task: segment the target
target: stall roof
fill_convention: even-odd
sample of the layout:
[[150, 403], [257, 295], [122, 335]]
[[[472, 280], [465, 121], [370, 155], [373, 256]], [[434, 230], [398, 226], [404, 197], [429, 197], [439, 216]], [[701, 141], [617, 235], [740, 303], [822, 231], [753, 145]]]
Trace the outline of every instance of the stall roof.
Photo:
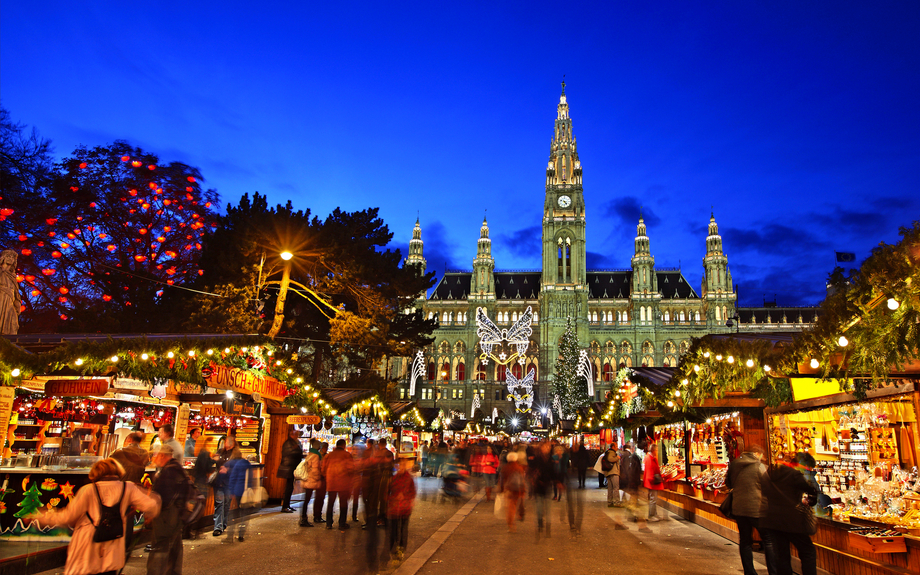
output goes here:
[[390, 418], [395, 418], [399, 417], [403, 414], [410, 411], [416, 404], [414, 401], [395, 401], [387, 404], [387, 407], [390, 414]]
[[377, 395], [376, 390], [366, 389], [340, 388], [326, 388], [322, 390], [324, 395], [330, 400], [343, 407], [355, 402], [367, 399]]
[[639, 367], [637, 368], [631, 368], [635, 375], [646, 380], [657, 387], [662, 387], [669, 383], [678, 369], [674, 367]]

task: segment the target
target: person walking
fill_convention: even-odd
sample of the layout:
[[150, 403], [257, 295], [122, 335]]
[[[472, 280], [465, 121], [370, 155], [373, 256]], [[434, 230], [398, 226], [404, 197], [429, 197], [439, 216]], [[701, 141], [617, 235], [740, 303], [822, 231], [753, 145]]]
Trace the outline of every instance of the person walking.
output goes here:
[[[308, 505], [314, 492], [318, 494], [322, 484], [322, 476], [320, 470], [320, 458], [319, 453], [320, 441], [314, 438], [310, 443], [310, 448], [305, 458], [306, 478], [302, 480], [302, 485], [304, 493], [304, 501], [301, 509], [299, 525], [302, 527], [312, 527], [315, 525], [309, 521]], [[322, 507], [322, 500], [318, 495], [313, 504], [314, 517], [317, 517], [317, 505], [321, 513]]]
[[608, 507], [621, 506], [619, 489], [621, 466], [620, 456], [614, 444], [610, 444], [608, 448], [604, 453], [601, 462], [604, 475], [607, 482], [607, 503]]
[[642, 477], [641, 462], [634, 443], [630, 442], [624, 445], [627, 452], [627, 456], [624, 462], [621, 462], [621, 478], [626, 480], [621, 482], [627, 498], [628, 512], [636, 522], [638, 515], [638, 503], [639, 489], [642, 482]]
[[147, 575], [179, 575], [182, 570], [183, 554], [182, 535], [183, 531], [182, 516], [184, 510], [190, 481], [175, 455], [175, 451], [170, 445], [162, 444], [152, 458], [158, 469], [152, 489], [161, 498], [161, 511], [152, 524], [152, 544], [147, 566]]
[[[757, 575], [753, 560], [753, 529], [760, 531], [759, 523], [761, 500], [761, 479], [766, 469], [763, 463], [763, 448], [757, 445], [750, 445], [748, 449], [730, 463], [727, 471], [726, 484], [732, 490], [731, 513], [737, 525], [739, 534], [739, 551], [744, 575]], [[768, 572], [772, 575], [776, 575], [773, 566], [768, 560]]]
[[250, 463], [247, 459], [240, 457], [228, 460], [225, 464], [227, 479], [227, 492], [235, 506], [231, 505], [232, 510], [227, 525], [227, 540], [232, 542], [235, 527], [238, 534], [237, 538], [238, 542], [244, 542], [248, 523], [248, 510], [243, 504], [242, 498], [248, 487], [254, 487]]
[[514, 520], [516, 512], [520, 509], [520, 519], [523, 520], [523, 507], [521, 503], [526, 492], [525, 468], [518, 461], [518, 453], [510, 450], [506, 455], [506, 461], [501, 469], [499, 481], [499, 490], [503, 497], [506, 510], [506, 519], [509, 532], [516, 532]]
[[658, 522], [660, 519], [657, 514], [657, 492], [663, 489], [663, 482], [658, 461], [658, 445], [653, 442], [649, 445], [646, 454], [643, 479], [644, 495], [643, 499], [648, 502], [648, 522]]
[[314, 505], [313, 509], [314, 519], [314, 523], [321, 524], [325, 522], [323, 513], [327, 491], [326, 486], [326, 479], [322, 467], [322, 463], [328, 454], [329, 446], [329, 442], [321, 442], [319, 447], [318, 456], [320, 467], [320, 485], [316, 489], [314, 496]]
[[551, 451], [552, 445], [548, 442], [542, 442], [534, 453], [533, 466], [533, 494], [536, 505], [537, 539], [545, 532], [545, 536], [549, 539], [551, 531], [551, 515], [549, 511], [548, 498], [550, 490], [556, 480], [556, 476]]
[[295, 482], [294, 471], [303, 459], [303, 448], [300, 442], [300, 432], [291, 424], [288, 433], [288, 437], [282, 445], [281, 452], [281, 459], [276, 473], [276, 477], [285, 480], [285, 488], [283, 493], [281, 513], [294, 513], [295, 510], [291, 507], [291, 499], [293, 492]]
[[492, 501], [492, 493], [496, 483], [496, 477], [499, 463], [498, 458], [492, 449], [489, 445], [485, 445], [484, 450], [479, 459], [479, 463], [485, 488], [486, 501]]
[[149, 462], [149, 453], [144, 449], [140, 445], [143, 440], [143, 434], [139, 432], [132, 432], [125, 437], [124, 447], [112, 453], [111, 458], [117, 460], [124, 470], [124, 480], [140, 485], [146, 468]]
[[217, 537], [221, 535], [227, 527], [232, 496], [229, 491], [229, 482], [227, 461], [242, 458], [241, 450], [237, 447], [234, 435], [227, 435], [221, 448], [216, 451], [214, 459], [218, 473], [212, 484], [214, 495], [214, 529], [213, 536]]
[[387, 508], [388, 500], [389, 483], [394, 473], [396, 466], [394, 453], [388, 447], [388, 440], [384, 438], [379, 440], [378, 445], [379, 449], [378, 454], [381, 459], [380, 466], [381, 466], [380, 489], [378, 496], [379, 505], [378, 514], [378, 527], [386, 527], [388, 514]]
[[[762, 495], [759, 522], [760, 532], [765, 544], [768, 566], [772, 561], [776, 575], [792, 575], [790, 544], [796, 547], [802, 567], [802, 575], [816, 575], [816, 549], [810, 537], [811, 529], [803, 514], [796, 506], [806, 504], [810, 507], [817, 503], [818, 491], [815, 486], [809, 483], [797, 467], [796, 458], [789, 460], [769, 467], [761, 477], [761, 491]], [[796, 456], [804, 462], [815, 461], [809, 454], [800, 454]], [[803, 497], [807, 498], [807, 503], [803, 502]]]
[[339, 500], [339, 530], [345, 530], [351, 528], [347, 522], [348, 514], [348, 503], [351, 493], [353, 483], [354, 463], [352, 455], [346, 451], [346, 443], [345, 439], [339, 439], [336, 443], [335, 449], [325, 457], [322, 463], [322, 469], [326, 482], [326, 488], [328, 495], [326, 515], [326, 525], [329, 530], [333, 529], [333, 515], [335, 500]]
[[400, 456], [397, 472], [389, 481], [387, 500], [387, 516], [389, 527], [389, 543], [390, 567], [395, 567], [403, 560], [408, 540], [408, 527], [417, 492], [415, 482], [411, 472], [415, 459], [413, 454], [405, 454]]
[[213, 437], [207, 436], [196, 445], [197, 450], [193, 472], [193, 478], [195, 482], [196, 488], [201, 495], [207, 498], [207, 490], [211, 476], [215, 471], [215, 466], [216, 462], [212, 456], [212, 453], [214, 441]]
[[572, 450], [572, 464], [577, 473], [577, 485], [579, 489], [584, 489], [586, 486], [586, 475], [587, 469], [590, 463], [589, 454], [588, 450], [585, 447], [583, 442], [579, 441]]
[[[64, 575], [94, 575], [98, 574], [113, 575], [124, 567], [126, 560], [126, 536], [129, 530], [133, 530], [133, 523], [128, 512], [130, 508], [138, 509], [145, 514], [148, 520], [154, 519], [160, 511], [160, 498], [156, 495], [149, 495], [135, 483], [122, 481], [123, 470], [114, 458], [97, 461], [91, 468], [88, 475], [89, 483], [80, 488], [66, 507], [30, 516], [40, 524], [51, 526], [70, 526], [74, 528], [68, 547]], [[102, 515], [102, 506], [116, 506], [122, 519], [122, 534], [110, 540], [95, 542], [94, 537]]]

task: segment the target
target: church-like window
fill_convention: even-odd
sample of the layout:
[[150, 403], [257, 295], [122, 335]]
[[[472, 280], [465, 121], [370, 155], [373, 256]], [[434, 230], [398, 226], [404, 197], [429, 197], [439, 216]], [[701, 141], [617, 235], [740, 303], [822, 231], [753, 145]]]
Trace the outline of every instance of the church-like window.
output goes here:
[[644, 324], [646, 321], [646, 307], [644, 306], [640, 306], [640, 322]]
[[670, 314], [668, 310], [665, 310], [663, 320], [664, 318], [664, 322], [667, 323], [670, 321]]
[[507, 365], [496, 365], [496, 377], [497, 381], [506, 382]]
[[449, 381], [451, 371], [449, 363], [446, 362], [442, 364], [441, 371], [441, 377], [442, 381]]
[[463, 362], [459, 362], [457, 366], [457, 380], [460, 381], [464, 381], [465, 379], [465, 365]]
[[603, 381], [608, 382], [613, 380], [613, 368], [609, 362], [605, 362], [603, 369]]
[[716, 306], [715, 311], [715, 317], [716, 321], [721, 321], [722, 317], [722, 314], [720, 306]]
[[624, 310], [622, 313], [622, 320], [623, 322], [627, 322], [629, 321], [628, 316], [628, 312]]
[[695, 320], [696, 322], [700, 322], [700, 312], [698, 311], [696, 311]]
[[515, 378], [519, 380], [523, 378], [523, 367], [519, 363], [515, 362], [512, 367], [512, 372]]
[[428, 364], [427, 375], [427, 379], [431, 381], [436, 379], [436, 366], [434, 362], [429, 362]]

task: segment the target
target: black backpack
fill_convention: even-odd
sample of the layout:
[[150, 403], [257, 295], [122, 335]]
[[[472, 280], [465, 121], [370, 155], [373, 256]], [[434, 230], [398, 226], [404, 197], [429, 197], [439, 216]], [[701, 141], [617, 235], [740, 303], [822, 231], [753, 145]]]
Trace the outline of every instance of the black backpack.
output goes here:
[[205, 505], [205, 498], [197, 489], [195, 484], [186, 473], [183, 472], [186, 486], [183, 494], [179, 494], [178, 498], [184, 500], [183, 506], [181, 507], [180, 516], [184, 524], [188, 525], [197, 522], [201, 517], [203, 513]]
[[121, 513], [121, 503], [126, 489], [126, 485], [123, 481], [123, 486], [122, 493], [117, 503], [111, 506], [104, 505], [101, 499], [96, 483], [93, 484], [100, 507], [100, 517], [98, 523], [93, 523], [92, 518], [87, 511], [86, 513], [87, 517], [94, 526], [95, 530], [93, 537], [93, 541], [97, 543], [111, 541], [120, 538], [124, 536], [124, 519]]

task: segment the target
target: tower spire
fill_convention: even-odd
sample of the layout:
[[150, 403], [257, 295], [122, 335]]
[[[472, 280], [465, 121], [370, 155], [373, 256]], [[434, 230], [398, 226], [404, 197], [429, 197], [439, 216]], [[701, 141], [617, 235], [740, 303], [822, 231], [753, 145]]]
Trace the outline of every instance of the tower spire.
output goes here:
[[476, 257], [473, 261], [473, 274], [470, 291], [470, 297], [476, 299], [490, 299], [494, 300], [494, 276], [493, 274], [495, 266], [494, 259], [491, 253], [491, 241], [489, 237], [489, 230], [486, 216], [485, 215], [480, 230], [480, 237], [477, 244], [477, 253]]

